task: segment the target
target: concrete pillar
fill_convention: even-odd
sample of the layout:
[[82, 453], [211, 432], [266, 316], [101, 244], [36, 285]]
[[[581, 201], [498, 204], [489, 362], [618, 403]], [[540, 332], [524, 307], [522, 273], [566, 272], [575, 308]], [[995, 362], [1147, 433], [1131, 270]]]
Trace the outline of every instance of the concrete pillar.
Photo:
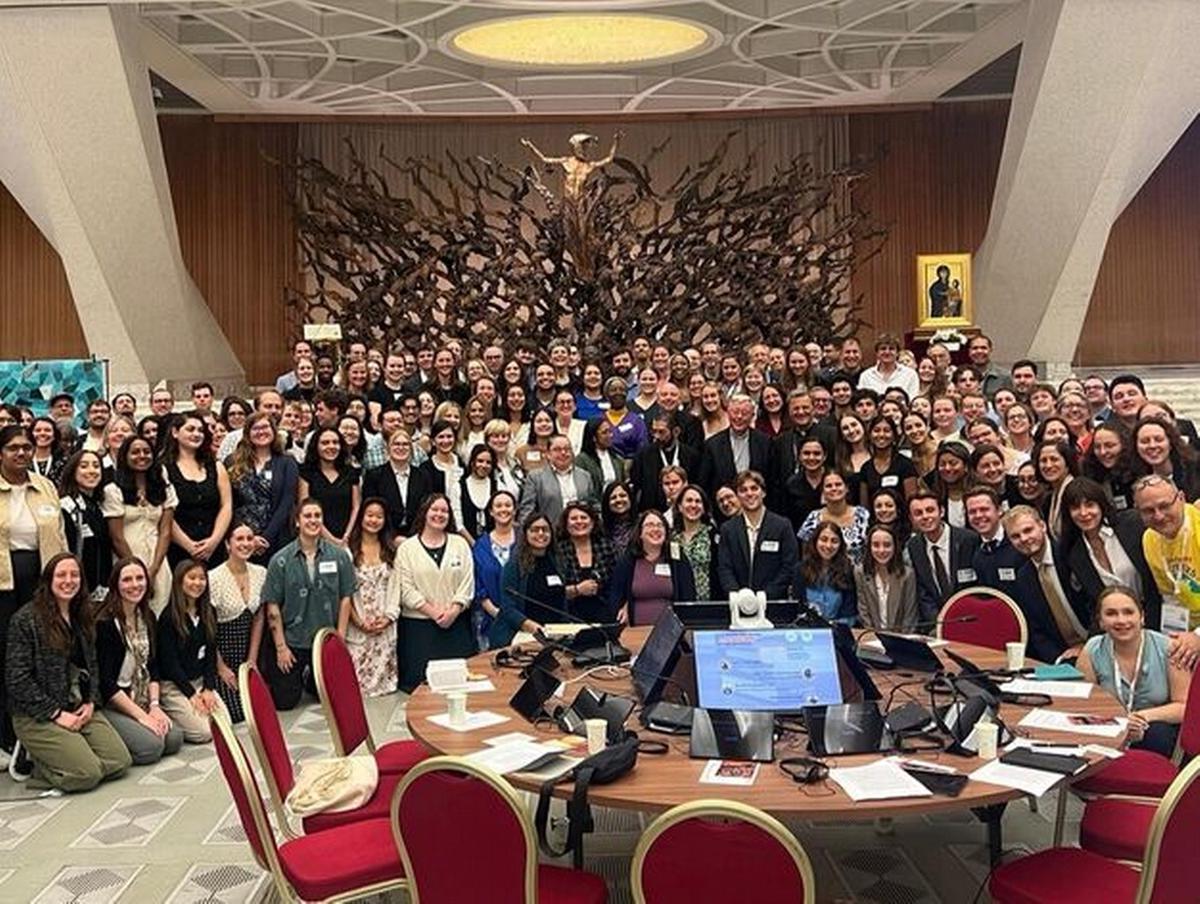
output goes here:
[[987, 233], [975, 260], [977, 320], [995, 340], [997, 360], [1031, 357], [1058, 372], [1072, 361], [1111, 226], [1200, 110], [1200, 4], [1190, 0], [1039, 0], [1029, 5], [1029, 18]]
[[60, 254], [91, 353], [111, 359], [112, 382], [119, 386], [144, 386], [162, 379], [179, 384], [202, 376], [224, 386], [244, 384], [244, 371], [183, 264], [145, 62], [139, 50], [136, 6], [0, 9], [0, 179]]

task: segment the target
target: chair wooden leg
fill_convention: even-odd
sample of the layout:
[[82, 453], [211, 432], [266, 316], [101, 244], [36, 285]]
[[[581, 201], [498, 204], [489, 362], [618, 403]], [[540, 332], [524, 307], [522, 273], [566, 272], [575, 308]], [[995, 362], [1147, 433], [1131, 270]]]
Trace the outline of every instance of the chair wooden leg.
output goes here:
[[1061, 846], [1068, 800], [1069, 794], [1069, 788], [1068, 783], [1064, 782], [1059, 785], [1053, 835], [1053, 846], [1057, 847]]

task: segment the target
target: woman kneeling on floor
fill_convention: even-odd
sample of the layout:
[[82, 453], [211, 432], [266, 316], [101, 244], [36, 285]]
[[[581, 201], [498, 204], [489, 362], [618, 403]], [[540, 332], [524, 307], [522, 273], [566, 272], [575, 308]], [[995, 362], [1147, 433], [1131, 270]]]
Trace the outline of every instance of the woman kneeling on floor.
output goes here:
[[174, 724], [161, 707], [160, 678], [155, 640], [156, 622], [150, 603], [150, 585], [148, 568], [139, 558], [128, 558], [119, 561], [113, 568], [108, 590], [96, 627], [96, 639], [100, 689], [106, 716], [129, 750], [134, 764], [145, 765], [155, 763], [163, 756], [177, 753], [184, 741], [182, 730]]
[[161, 704], [170, 720], [182, 729], [185, 741], [189, 743], [208, 743], [212, 738], [207, 717], [222, 705], [216, 691], [217, 671], [216, 617], [210, 601], [207, 572], [203, 564], [189, 558], [179, 563], [174, 572], [170, 601], [158, 621], [157, 632], [158, 660], [162, 679]]
[[122, 740], [95, 704], [101, 699], [94, 627], [79, 561], [71, 554], [58, 554], [48, 561], [32, 601], [18, 611], [10, 623], [5, 678], [16, 736], [34, 764], [30, 787], [51, 787], [70, 792], [91, 790], [104, 780], [120, 775], [131, 765], [130, 755]]

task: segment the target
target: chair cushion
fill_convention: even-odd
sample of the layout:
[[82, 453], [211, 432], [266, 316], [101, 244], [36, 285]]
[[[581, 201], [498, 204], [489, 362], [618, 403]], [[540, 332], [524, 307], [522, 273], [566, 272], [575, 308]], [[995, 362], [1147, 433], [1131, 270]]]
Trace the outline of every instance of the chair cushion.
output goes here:
[[404, 878], [404, 869], [387, 819], [371, 819], [334, 828], [288, 842], [279, 848], [279, 858], [283, 873], [302, 900], [321, 900], [379, 883], [396, 881]]
[[419, 763], [430, 756], [429, 752], [420, 742], [413, 740], [396, 740], [384, 744], [377, 748], [375, 755], [380, 774], [401, 775], [407, 772]]
[[995, 868], [989, 882], [989, 892], [995, 904], [1090, 904], [1100, 901], [1113, 904], [1133, 904], [1139, 883], [1139, 873], [1131, 868], [1078, 848], [1055, 848], [1028, 856]]
[[1178, 768], [1168, 759], [1154, 752], [1134, 749], [1125, 752], [1123, 756], [1111, 762], [1095, 774], [1072, 785], [1072, 790], [1078, 793], [1090, 795], [1120, 795], [1157, 798], [1162, 797], [1178, 773]]
[[396, 787], [403, 778], [399, 775], [390, 775], [381, 772], [375, 792], [369, 800], [362, 807], [347, 811], [318, 813], [305, 817], [302, 821], [305, 834], [310, 834], [338, 826], [370, 819], [390, 819], [390, 805]]
[[539, 865], [537, 877], [538, 889], [538, 901], [542, 904], [607, 904], [608, 892], [604, 879], [587, 872], [548, 865]]
[[1141, 862], [1150, 832], [1150, 827], [1157, 807], [1151, 804], [1111, 798], [1103, 798], [1091, 801], [1086, 806], [1080, 828], [1080, 846], [1084, 849], [1108, 858]]

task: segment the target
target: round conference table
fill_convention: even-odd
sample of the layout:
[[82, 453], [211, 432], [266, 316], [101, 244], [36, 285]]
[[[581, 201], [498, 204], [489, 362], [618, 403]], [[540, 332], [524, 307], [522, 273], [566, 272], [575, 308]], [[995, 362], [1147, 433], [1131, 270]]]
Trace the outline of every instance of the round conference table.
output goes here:
[[[589, 801], [595, 805], [643, 811], [662, 811], [697, 798], [714, 797], [741, 801], [778, 816], [802, 816], [809, 819], [854, 821], [969, 808], [988, 825], [993, 856], [999, 855], [999, 823], [1005, 804], [1024, 795], [1014, 789], [969, 780], [958, 797], [934, 796], [854, 802], [831, 780], [800, 786], [774, 763], [762, 763], [753, 786], [701, 784], [699, 780], [707, 761], [690, 758], [688, 735], [671, 736], [640, 729], [634, 713], [627, 724], [643, 738], [667, 741], [666, 755], [641, 754], [633, 771], [614, 783], [589, 787]], [[477, 655], [468, 661], [470, 672], [490, 678], [496, 689], [467, 695], [471, 711], [487, 710], [509, 716], [505, 722], [463, 733], [436, 725], [428, 717], [446, 712], [446, 698], [423, 685], [408, 699], [406, 718], [412, 735], [437, 754], [465, 755], [483, 749], [485, 739], [519, 731], [548, 742], [563, 735], [551, 721], [534, 726], [509, 707], [508, 702], [522, 682], [518, 669], [496, 667], [494, 651]], [[1003, 702], [999, 717], [1019, 736], [1066, 745], [1091, 744], [1117, 748], [1123, 739], [1016, 727], [1031, 707]], [[1124, 711], [1116, 699], [1097, 686], [1087, 699], [1053, 698], [1049, 709], [1101, 717], [1124, 716]], [[611, 678], [606, 669], [569, 684], [568, 699], [585, 685], [597, 690], [634, 698], [629, 670], [618, 667]], [[1005, 668], [1005, 653], [968, 644], [952, 643], [947, 647], [985, 669]], [[978, 768], [986, 761], [939, 752], [901, 753], [904, 758], [952, 766], [966, 774]], [[786, 732], [775, 744], [775, 760], [793, 756], [810, 756], [804, 734]], [[923, 677], [918, 672], [871, 670], [871, 676], [886, 701], [894, 685]], [[822, 757], [831, 768], [865, 765], [891, 753]], [[621, 643], [636, 653], [651, 629], [630, 628], [622, 634]], [[515, 786], [535, 793], [541, 785], [538, 779], [512, 774], [506, 777]], [[560, 653], [560, 673], [566, 681], [583, 673]], [[1108, 760], [1093, 754], [1087, 768], [1071, 780], [1077, 780], [1097, 771]], [[555, 786], [556, 797], [570, 797], [570, 782]], [[929, 695], [917, 689], [916, 700], [927, 707]], [[914, 698], [897, 696], [895, 705]]]

